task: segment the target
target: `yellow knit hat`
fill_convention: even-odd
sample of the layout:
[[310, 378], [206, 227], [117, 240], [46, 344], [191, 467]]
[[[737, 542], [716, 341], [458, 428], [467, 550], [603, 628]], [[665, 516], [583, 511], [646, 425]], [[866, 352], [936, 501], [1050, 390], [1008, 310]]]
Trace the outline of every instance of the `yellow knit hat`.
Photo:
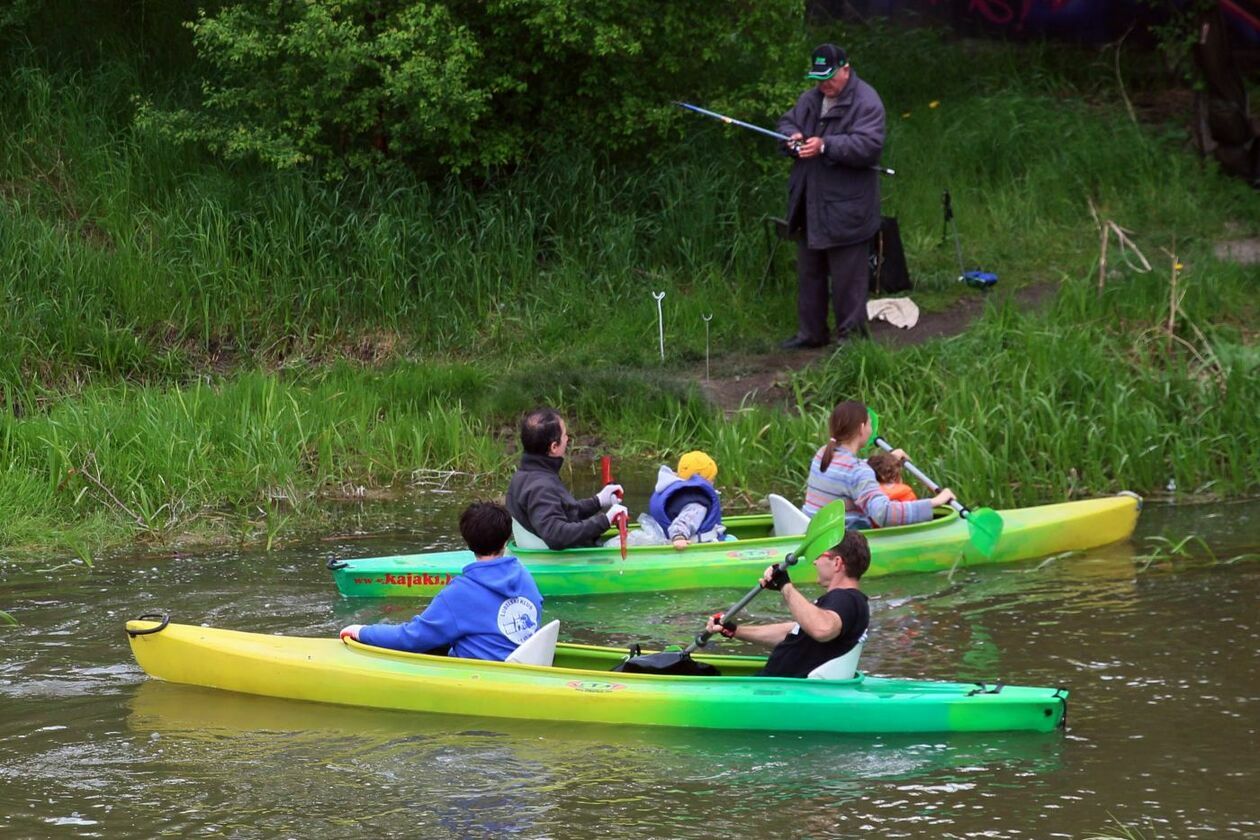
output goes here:
[[685, 454], [680, 458], [676, 472], [681, 479], [685, 480], [696, 474], [700, 475], [710, 482], [714, 480], [718, 471], [717, 464], [709, 455], [702, 451], [695, 450]]

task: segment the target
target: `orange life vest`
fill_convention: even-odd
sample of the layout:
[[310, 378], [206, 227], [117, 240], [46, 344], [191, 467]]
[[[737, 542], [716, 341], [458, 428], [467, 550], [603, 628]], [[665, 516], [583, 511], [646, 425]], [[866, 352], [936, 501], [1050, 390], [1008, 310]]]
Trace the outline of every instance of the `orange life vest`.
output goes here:
[[913, 490], [907, 484], [901, 483], [880, 484], [880, 489], [886, 494], [891, 501], [902, 502], [907, 502], [916, 501], [917, 497]]

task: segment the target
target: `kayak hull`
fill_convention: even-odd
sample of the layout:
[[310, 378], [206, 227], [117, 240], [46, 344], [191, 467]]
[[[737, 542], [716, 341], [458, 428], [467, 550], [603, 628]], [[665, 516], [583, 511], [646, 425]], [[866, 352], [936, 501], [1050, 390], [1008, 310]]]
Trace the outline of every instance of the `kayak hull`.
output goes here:
[[[631, 546], [624, 562], [618, 548], [595, 547], [558, 551], [527, 549], [509, 544], [508, 550], [527, 566], [544, 596], [576, 596], [673, 590], [747, 587], [769, 564], [780, 561], [800, 544], [800, 536], [771, 537], [771, 518], [766, 515], [728, 517], [724, 520], [736, 541], [692, 545], [680, 552], [669, 546]], [[1088, 549], [1129, 538], [1135, 527], [1142, 500], [1133, 494], [1000, 511], [1005, 526], [992, 557], [985, 557], [971, 544], [967, 522], [950, 510], [928, 523], [864, 531], [870, 543], [873, 560], [865, 578], [896, 574], [947, 571], [955, 568], [1028, 560], [1062, 552]], [[467, 551], [442, 552], [344, 560], [330, 564], [338, 591], [345, 597], [428, 597], [436, 594], [475, 558]]]
[[610, 672], [625, 654], [616, 649], [560, 644], [554, 668], [396, 652], [335, 639], [274, 636], [170, 623], [155, 633], [156, 621], [138, 620], [127, 623], [132, 650], [139, 665], [152, 677], [171, 682], [294, 700], [416, 712], [571, 722], [752, 731], [866, 733], [1000, 731], [1052, 731], [1064, 725], [1067, 691], [1063, 689], [888, 679], [863, 675], [840, 681], [755, 677], [765, 658], [721, 655], [696, 657], [719, 667], [722, 677], [692, 677]]

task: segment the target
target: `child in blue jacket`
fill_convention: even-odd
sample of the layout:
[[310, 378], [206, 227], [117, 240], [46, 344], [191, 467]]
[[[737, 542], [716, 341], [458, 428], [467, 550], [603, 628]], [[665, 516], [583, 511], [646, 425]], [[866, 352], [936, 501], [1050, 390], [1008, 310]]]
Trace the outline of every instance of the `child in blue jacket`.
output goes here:
[[443, 654], [464, 658], [502, 661], [539, 628], [543, 598], [529, 572], [516, 557], [503, 555], [511, 532], [511, 518], [505, 506], [479, 501], [469, 506], [459, 518], [460, 533], [476, 558], [435, 597], [426, 609], [406, 624], [350, 625], [339, 632], [342, 639], [351, 638], [365, 644], [409, 652]]
[[720, 498], [712, 483], [717, 473], [717, 465], [709, 455], [700, 451], [691, 451], [681, 457], [676, 471], [661, 465], [654, 492], [649, 501], [649, 511], [676, 549], [683, 550], [693, 541], [708, 542], [728, 539], [721, 521], [721, 507]]

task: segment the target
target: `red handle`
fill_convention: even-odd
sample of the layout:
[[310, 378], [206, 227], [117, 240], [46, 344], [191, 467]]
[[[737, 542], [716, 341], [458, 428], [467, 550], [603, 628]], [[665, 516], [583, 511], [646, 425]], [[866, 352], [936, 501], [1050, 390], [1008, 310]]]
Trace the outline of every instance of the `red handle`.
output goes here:
[[[606, 485], [613, 483], [610, 456], [601, 456], [600, 463], [601, 463], [602, 483]], [[625, 494], [619, 490], [616, 494], [618, 500], [622, 500]]]
[[[627, 558], [628, 516], [624, 513], [620, 513], [615, 517], [614, 521], [619, 533], [620, 551], [623, 562]], [[601, 456], [600, 460], [603, 485], [612, 484], [611, 463], [610, 456]], [[617, 493], [618, 499], [622, 498], [622, 493]]]

